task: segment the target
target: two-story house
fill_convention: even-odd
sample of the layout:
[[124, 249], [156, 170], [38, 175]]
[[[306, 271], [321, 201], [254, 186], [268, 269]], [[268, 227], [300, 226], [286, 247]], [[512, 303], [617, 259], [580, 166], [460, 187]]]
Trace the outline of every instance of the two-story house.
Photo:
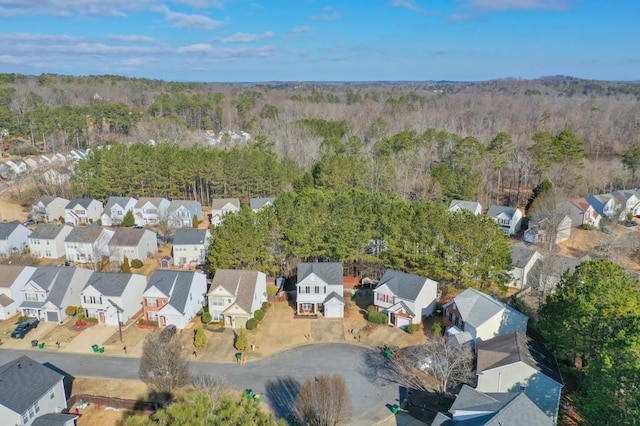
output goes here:
[[157, 321], [159, 326], [173, 325], [182, 330], [197, 314], [206, 303], [206, 275], [198, 272], [180, 271], [156, 270], [151, 276], [142, 297], [143, 301], [143, 316], [146, 320]]
[[88, 269], [67, 267], [43, 266], [37, 268], [22, 289], [23, 295], [23, 301], [19, 307], [23, 315], [37, 318], [42, 321], [59, 323], [67, 317], [65, 310], [67, 306], [79, 306], [81, 301], [80, 294], [94, 271]]
[[513, 236], [520, 232], [522, 225], [522, 213], [518, 208], [504, 206], [492, 205], [487, 212], [487, 216], [493, 218], [504, 232], [506, 236]]
[[342, 263], [334, 262], [327, 262], [325, 263], [302, 263], [298, 264], [297, 273], [297, 282], [296, 311], [298, 315], [316, 315], [323, 311], [324, 317], [336, 317], [340, 318], [344, 316], [343, 281], [343, 267]]
[[168, 220], [168, 212], [170, 201], [164, 198], [155, 198], [143, 197], [138, 199], [137, 203], [135, 205], [134, 210], [135, 222], [137, 226], [153, 225], [157, 225], [163, 220]]
[[468, 201], [453, 199], [450, 203], [449, 207], [449, 211], [453, 213], [462, 211], [463, 210], [468, 211], [477, 216], [481, 215], [482, 211], [482, 207], [480, 203], [475, 201]]
[[69, 201], [65, 208], [65, 222], [75, 225], [92, 223], [98, 220], [104, 209], [103, 203], [97, 200], [89, 198], [77, 198]]
[[99, 323], [109, 325], [127, 324], [142, 308], [142, 295], [147, 284], [145, 275], [124, 273], [94, 272], [80, 294], [81, 304], [87, 317], [97, 318]]
[[623, 211], [623, 207], [615, 197], [611, 194], [597, 194], [586, 197], [586, 200], [601, 217], [612, 218], [618, 215]]
[[68, 262], [91, 263], [95, 263], [100, 261], [103, 256], [109, 256], [109, 250], [108, 244], [115, 232], [95, 225], [87, 226], [74, 227], [65, 239], [65, 251], [66, 257]]
[[197, 217], [198, 223], [202, 223], [202, 206], [198, 201], [188, 200], [174, 200], [170, 202], [168, 210], [169, 217], [172, 224], [175, 228], [192, 228], [194, 217]]
[[174, 235], [173, 242], [173, 249], [174, 263], [179, 266], [183, 266], [192, 263], [197, 265], [201, 265], [205, 263], [211, 236], [209, 229], [177, 229]]
[[17, 313], [20, 312], [19, 308], [23, 301], [23, 294], [22, 290], [28, 279], [32, 276], [37, 268], [29, 266], [7, 265], [0, 265], [0, 320], [5, 320]]
[[219, 199], [213, 199], [212, 204], [212, 208], [211, 225], [217, 226], [222, 223], [223, 217], [227, 214], [232, 213], [236, 213], [240, 211], [240, 200], [237, 198], [223, 198]]
[[636, 216], [636, 213], [640, 212], [640, 194], [635, 190], [621, 190], [619, 191], [615, 191], [611, 193], [617, 201], [617, 202], [621, 207], [620, 211], [619, 220], [624, 220], [627, 214], [631, 214], [632, 216]]
[[37, 222], [43, 221], [46, 222], [57, 221], [61, 218], [65, 218], [65, 209], [70, 200], [55, 196], [43, 195], [32, 207], [32, 218]]
[[500, 301], [495, 297], [481, 292], [472, 288], [468, 288], [443, 306], [443, 322], [449, 335], [458, 334], [462, 332], [468, 333], [472, 344], [499, 336], [515, 332], [526, 334], [528, 317], [510, 306]]
[[[77, 415], [61, 413], [67, 406], [63, 375], [25, 355], [22, 355], [0, 366], [0, 417], [2, 425], [19, 425], [23, 426], [44, 425], [74, 426]], [[39, 422], [43, 417], [45, 421], [53, 420], [49, 423]]]
[[103, 226], [116, 226], [121, 224], [127, 211], [133, 211], [137, 201], [136, 199], [129, 197], [124, 197], [112, 196], [108, 200], [100, 217]]
[[32, 232], [29, 228], [16, 221], [12, 222], [0, 222], [0, 257], [8, 257], [12, 254], [17, 254], [22, 253], [24, 249], [28, 246], [28, 239]]
[[569, 200], [562, 203], [560, 207], [571, 218], [572, 226], [579, 227], [583, 225], [587, 225], [593, 227], [598, 227], [601, 217], [599, 213], [594, 208], [585, 198], [576, 198], [578, 199]]
[[64, 241], [74, 228], [65, 224], [40, 224], [29, 236], [29, 248], [32, 256], [38, 258], [44, 258], [57, 259], [66, 256]]
[[[539, 269], [541, 265], [542, 256], [535, 248], [531, 248], [521, 242], [512, 246], [512, 266], [511, 273], [512, 279], [508, 285], [520, 289], [524, 289], [530, 287], [538, 288], [540, 281], [540, 274]], [[535, 266], [537, 262], [538, 266]]]
[[254, 316], [255, 311], [261, 308], [263, 302], [267, 301], [266, 284], [266, 276], [263, 272], [240, 270], [218, 269], [215, 274], [208, 295], [208, 301], [209, 311], [214, 321], [224, 321], [224, 324], [233, 328], [239, 328], [246, 327], [246, 322]]
[[121, 228], [116, 229], [108, 244], [110, 262], [115, 265], [122, 265], [125, 256], [129, 259], [139, 259], [141, 260], [152, 257], [158, 252], [157, 234], [149, 229], [141, 228]]
[[272, 205], [275, 201], [275, 197], [267, 197], [263, 198], [250, 198], [249, 202], [251, 210], [256, 213], [265, 208], [268, 206]]
[[378, 312], [382, 312], [388, 315], [388, 324], [398, 327], [421, 323], [423, 318], [431, 315], [435, 311], [438, 283], [428, 278], [402, 272], [388, 268], [374, 290], [374, 304]]

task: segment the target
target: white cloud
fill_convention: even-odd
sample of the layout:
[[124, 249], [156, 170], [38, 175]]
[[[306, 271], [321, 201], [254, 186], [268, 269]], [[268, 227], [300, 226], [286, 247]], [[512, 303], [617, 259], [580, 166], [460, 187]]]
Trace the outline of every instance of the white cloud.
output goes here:
[[20, 57], [9, 55], [0, 55], [0, 63], [11, 64], [15, 65], [23, 63], [24, 61], [22, 57]]
[[505, 10], [509, 9], [540, 10], [563, 10], [569, 8], [569, 0], [468, 0], [467, 5], [472, 8], [481, 10], [492, 11]]
[[164, 14], [167, 20], [173, 23], [172, 26], [176, 28], [190, 28], [211, 29], [215, 29], [224, 25], [224, 21], [218, 21], [202, 15], [180, 13], [178, 12], [172, 12], [167, 6], [161, 6], [154, 9], [158, 12]]
[[121, 62], [121, 65], [128, 67], [135, 67], [143, 65], [146, 62], [141, 59], [137, 58], [130, 58], [132, 59], [128, 59]]
[[215, 49], [209, 44], [203, 43], [181, 47], [177, 52], [184, 54], [198, 54], [212, 59], [221, 58], [234, 58], [257, 57], [268, 57], [275, 56], [276, 52], [275, 48], [271, 46], [267, 46], [254, 48], [250, 47], [228, 48]]
[[232, 35], [228, 37], [221, 39], [221, 43], [247, 43], [259, 41], [272, 38], [276, 35], [273, 32], [269, 31], [262, 34], [252, 34], [240, 32]]
[[182, 47], [178, 49], [179, 54], [180, 53], [207, 53], [213, 51], [213, 47], [209, 44], [205, 43], [197, 43], [199, 44], [194, 44]]
[[332, 7], [330, 6], [325, 6], [323, 9], [323, 13], [318, 15], [312, 16], [311, 19], [315, 21], [333, 21], [338, 20], [342, 18], [342, 14]]
[[105, 35], [107, 39], [115, 41], [127, 42], [131, 42], [154, 43], [155, 39], [151, 37], [142, 35], [130, 35], [114, 34]]
[[220, 0], [173, 0], [174, 3], [179, 3], [187, 5], [193, 8], [208, 9], [206, 8], [224, 9], [224, 2]]
[[298, 25], [293, 27], [292, 32], [293, 33], [297, 34], [311, 31], [311, 27], [310, 26]]

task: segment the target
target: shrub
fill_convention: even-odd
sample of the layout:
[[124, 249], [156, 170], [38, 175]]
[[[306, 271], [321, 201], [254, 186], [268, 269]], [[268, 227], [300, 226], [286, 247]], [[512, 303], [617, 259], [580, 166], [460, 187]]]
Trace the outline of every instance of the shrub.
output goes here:
[[406, 332], [410, 334], [413, 334], [419, 331], [419, 324], [410, 324], [406, 326]]
[[86, 317], [85, 320], [88, 323], [99, 323], [98, 318], [90, 317]]
[[68, 316], [74, 316], [76, 315], [78, 311], [78, 307], [74, 306], [68, 306], [65, 310], [65, 314]]
[[207, 336], [202, 327], [198, 327], [195, 331], [194, 336], [194, 346], [199, 349], [205, 348], [207, 344]]
[[254, 312], [254, 317], [257, 321], [261, 321], [264, 317], [264, 311], [260, 309], [259, 309]]
[[129, 261], [127, 256], [124, 256], [123, 262], [121, 268], [121, 272], [126, 273], [130, 273], [131, 271], [131, 269]]
[[212, 321], [212, 317], [210, 313], [208, 312], [203, 312], [201, 319], [202, 319], [202, 322], [206, 324]]
[[435, 336], [441, 336], [443, 331], [443, 326], [441, 322], [435, 322], [432, 327], [432, 331], [434, 335]]
[[158, 321], [146, 320], [142, 318], [138, 320], [138, 322], [140, 325], [157, 327], [159, 326]]
[[386, 314], [379, 312], [377, 312], [375, 307], [374, 305], [370, 305], [367, 309], [367, 320], [370, 322], [378, 324], [383, 324], [388, 322], [388, 318]]
[[270, 306], [269, 302], [267, 301], [266, 301], [262, 303], [261, 307], [262, 311], [267, 312]]
[[77, 316], [79, 320], [84, 320], [86, 317], [85, 313], [82, 311], [81, 311], [77, 313]]
[[591, 230], [592, 228], [592, 226], [586, 223], [584, 223], [580, 225], [580, 228], [586, 230]]
[[234, 343], [234, 347], [239, 351], [243, 351], [247, 350], [249, 346], [248, 341], [246, 334], [243, 329], [241, 329], [239, 334], [236, 339]]
[[19, 316], [18, 318], [18, 322], [23, 322], [27, 321], [30, 317], [28, 316]]
[[102, 219], [100, 218], [99, 217], [96, 221], [96, 223], [98, 226], [102, 226]]
[[138, 259], [133, 259], [131, 262], [131, 267], [134, 268], [140, 268], [144, 266], [144, 264], [142, 260]]
[[247, 321], [246, 326], [247, 330], [252, 330], [257, 328], [258, 324], [258, 320], [254, 318], [252, 318]]

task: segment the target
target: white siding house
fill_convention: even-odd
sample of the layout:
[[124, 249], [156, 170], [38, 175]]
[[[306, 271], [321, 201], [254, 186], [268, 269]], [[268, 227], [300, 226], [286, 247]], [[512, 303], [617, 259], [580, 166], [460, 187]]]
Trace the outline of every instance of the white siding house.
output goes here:
[[28, 238], [32, 232], [29, 228], [16, 221], [14, 222], [4, 222], [0, 223], [0, 257], [8, 257], [12, 254], [20, 254], [28, 245]]
[[92, 223], [98, 220], [103, 211], [103, 203], [97, 200], [88, 198], [82, 198], [78, 199], [71, 199], [65, 208], [65, 222], [75, 225]]
[[99, 323], [117, 326], [119, 322], [126, 324], [142, 309], [142, 295], [146, 286], [146, 276], [137, 274], [120, 273], [94, 272], [81, 293], [81, 304], [85, 311], [86, 316], [98, 319]]
[[113, 226], [121, 224], [128, 210], [132, 212], [132, 214], [137, 201], [136, 199], [129, 197], [117, 197], [111, 196], [105, 206], [104, 210], [100, 216], [103, 226]]
[[[331, 262], [324, 263], [302, 263], [298, 264], [297, 275], [297, 283], [296, 310], [298, 315], [316, 315], [324, 310], [325, 316], [334, 317], [342, 317], [344, 312], [343, 285], [343, 263]], [[331, 307], [329, 311], [325, 311], [323, 306], [325, 302], [330, 302]], [[341, 308], [336, 306], [342, 304]]]
[[22, 290], [26, 283], [36, 270], [35, 267], [28, 266], [6, 265], [0, 265], [0, 320], [4, 320], [19, 312], [19, 308], [23, 301], [23, 294]]
[[506, 236], [514, 236], [521, 230], [522, 224], [522, 213], [518, 208], [494, 205], [493, 205], [488, 209], [487, 215], [496, 221], [504, 232]]
[[139, 198], [134, 208], [135, 223], [139, 226], [151, 225], [155, 225], [159, 224], [161, 220], [168, 219], [168, 212], [170, 201], [164, 198]]
[[212, 202], [212, 208], [211, 225], [217, 226], [222, 223], [223, 217], [227, 214], [232, 213], [236, 213], [240, 211], [240, 200], [237, 198], [224, 198], [220, 199], [214, 199]]
[[255, 311], [261, 308], [262, 303], [266, 301], [266, 276], [263, 272], [239, 270], [218, 269], [213, 279], [210, 290], [207, 295], [208, 299], [209, 311], [214, 321], [224, 321], [225, 325], [235, 328], [246, 327], [246, 322], [254, 316]]
[[198, 272], [178, 271], [156, 270], [150, 278], [143, 295], [144, 318], [151, 321], [158, 321], [159, 326], [174, 325], [180, 329], [184, 329], [206, 303], [206, 275]]
[[52, 224], [41, 224], [33, 231], [29, 237], [29, 248], [32, 256], [38, 258], [44, 258], [57, 259], [66, 256], [65, 247], [64, 243], [66, 238], [74, 228], [65, 224], [54, 225]]
[[67, 261], [71, 262], [88, 263], [94, 263], [100, 261], [101, 257], [109, 255], [109, 249], [108, 244], [114, 234], [114, 231], [93, 225], [95, 226], [86, 226], [74, 227], [65, 240], [65, 250]]
[[202, 223], [202, 208], [199, 202], [191, 200], [174, 200], [170, 202], [168, 210], [170, 219], [173, 226], [177, 228], [193, 228], [193, 218], [198, 217], [198, 223]]
[[173, 241], [173, 247], [174, 265], [183, 266], [193, 263], [197, 265], [204, 264], [206, 260], [207, 251], [211, 237], [209, 229], [178, 229], [175, 233]]
[[110, 262], [116, 265], [122, 265], [125, 255], [129, 260], [136, 259], [143, 260], [149, 258], [158, 253], [157, 233], [147, 229], [125, 228], [118, 228], [115, 232], [108, 243]]
[[44, 195], [32, 207], [32, 218], [36, 221], [43, 221], [48, 222], [57, 221], [61, 218], [65, 218], [65, 209], [70, 200], [59, 197]]

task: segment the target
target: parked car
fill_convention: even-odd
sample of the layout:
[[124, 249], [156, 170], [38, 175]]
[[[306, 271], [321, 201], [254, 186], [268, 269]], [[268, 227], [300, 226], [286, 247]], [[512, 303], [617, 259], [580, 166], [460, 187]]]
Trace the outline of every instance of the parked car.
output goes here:
[[24, 339], [27, 333], [33, 329], [37, 328], [38, 324], [39, 324], [39, 320], [35, 318], [31, 318], [17, 325], [15, 329], [11, 334], [12, 338], [20, 339]]
[[624, 226], [629, 227], [633, 227], [638, 225], [638, 222], [634, 220], [626, 220], [623, 222]]
[[24, 224], [22, 225], [26, 226], [36, 224], [36, 221], [34, 219], [30, 218], [28, 219], [22, 223]]

